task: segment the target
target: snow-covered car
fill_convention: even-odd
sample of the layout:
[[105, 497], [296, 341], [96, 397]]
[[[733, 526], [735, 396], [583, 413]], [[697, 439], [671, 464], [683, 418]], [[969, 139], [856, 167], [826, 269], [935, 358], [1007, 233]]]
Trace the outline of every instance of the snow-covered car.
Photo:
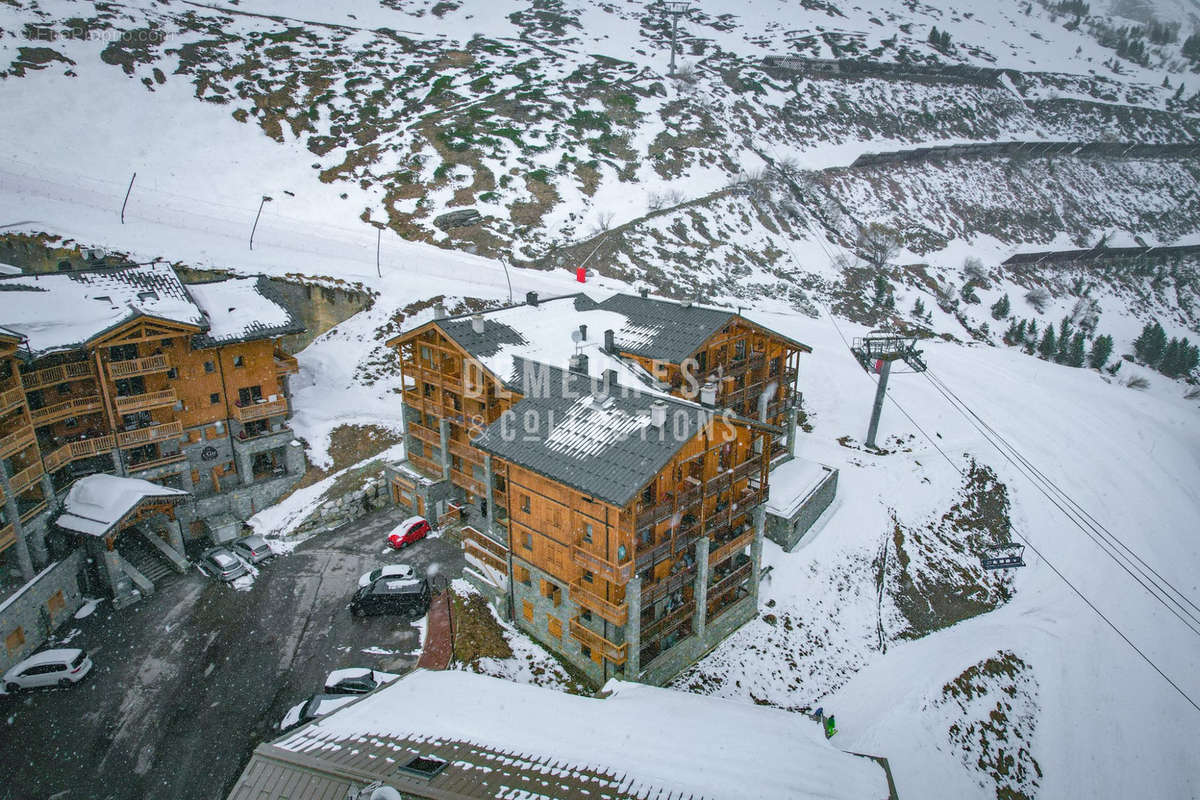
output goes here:
[[369, 585], [382, 577], [392, 577], [406, 579], [415, 577], [415, 572], [413, 568], [406, 564], [394, 564], [382, 566], [360, 576], [358, 583], [359, 588]]
[[307, 722], [329, 713], [357, 699], [359, 695], [353, 694], [333, 694], [317, 693], [304, 702], [292, 707], [280, 723], [280, 728], [285, 730], [299, 724]]
[[232, 551], [225, 547], [215, 547], [205, 552], [201, 557], [200, 566], [203, 571], [219, 580], [230, 581], [247, 574], [246, 566], [236, 557]]
[[26, 689], [57, 686], [61, 688], [68, 687], [78, 682], [90, 672], [93, 663], [84, 650], [75, 648], [69, 649], [51, 649], [33, 655], [10, 668], [3, 676], [3, 685], [6, 692], [10, 694]]
[[275, 554], [266, 538], [259, 534], [250, 534], [231, 543], [230, 549], [243, 558], [251, 564], [257, 564], [271, 557]]
[[327, 677], [325, 683], [325, 693], [338, 695], [353, 694], [364, 694], [397, 679], [398, 675], [365, 668], [346, 668], [333, 671]]
[[427, 520], [419, 516], [415, 516], [407, 519], [395, 527], [387, 536], [387, 544], [396, 550], [422, 539], [432, 530]]

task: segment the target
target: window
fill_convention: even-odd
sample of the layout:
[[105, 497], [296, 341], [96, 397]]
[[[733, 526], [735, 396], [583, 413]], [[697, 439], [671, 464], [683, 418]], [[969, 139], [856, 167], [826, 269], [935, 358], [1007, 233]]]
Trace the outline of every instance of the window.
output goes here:
[[528, 495], [521, 494], [521, 508], [522, 512], [526, 513], [530, 513], [530, 499]]
[[204, 369], [206, 373], [213, 373], [215, 370], [215, 365], [213, 361], [205, 361], [204, 364]]
[[233, 359], [233, 366], [236, 368], [240, 368], [245, 366], [244, 359], [243, 355], [236, 355]]
[[562, 638], [562, 623], [560, 619], [551, 615], [547, 615], [547, 626], [549, 635], [555, 638]]
[[74, 428], [78, 426], [78, 422], [77, 418], [73, 417], [69, 417], [63, 421], [64, 426], [68, 428]]
[[581, 645], [581, 654], [586, 658], [592, 658], [591, 648], [587, 645]]
[[58, 613], [62, 611], [65, 607], [65, 600], [62, 591], [60, 590], [48, 599], [47, 604], [49, 613], [52, 619]]
[[417, 755], [405, 764], [397, 768], [397, 771], [402, 771], [415, 774], [422, 777], [431, 778], [437, 775], [446, 767], [448, 762], [433, 757]]
[[542, 579], [540, 583], [540, 594], [545, 598], [552, 600], [555, 606], [559, 605], [561, 598], [561, 588], [549, 581]]
[[515, 580], [527, 586], [531, 586], [531, 576], [529, 570], [525, 567], [514, 564], [513, 568]]
[[220, 393], [210, 393], [210, 404], [218, 404], [220, 401]]
[[173, 380], [178, 378], [178, 372], [177, 368], [171, 367], [167, 372], [167, 378]]
[[593, 526], [589, 523], [585, 523], [582, 537], [583, 543], [593, 543]]
[[60, 396], [65, 395], [69, 395], [71, 392], [70, 385], [67, 383], [62, 383], [57, 386], [57, 392]]
[[117, 345], [109, 348], [109, 356], [111, 361], [121, 361], [130, 360], [138, 358], [138, 350], [136, 344], [131, 343], [129, 344]]
[[25, 642], [24, 632], [22, 627], [18, 627], [6, 637], [6, 647], [10, 655], [15, 651], [19, 650]]
[[247, 387], [239, 388], [238, 393], [238, 405], [242, 407], [248, 406], [260, 402], [263, 398], [261, 385], [256, 385]]
[[154, 301], [159, 299], [157, 293], [152, 290], [148, 290], [137, 293], [140, 301]]
[[526, 531], [521, 534], [521, 543], [523, 548], [527, 550], [532, 550], [532, 535]]
[[582, 609], [580, 615], [581, 619], [585, 622], [592, 622], [592, 612], [586, 609]]
[[522, 607], [522, 615], [525, 620], [529, 622], [533, 622], [533, 606], [528, 600], [524, 600]]
[[585, 582], [590, 584], [594, 582], [594, 574], [588, 570], [584, 570], [582, 574], [582, 580]]

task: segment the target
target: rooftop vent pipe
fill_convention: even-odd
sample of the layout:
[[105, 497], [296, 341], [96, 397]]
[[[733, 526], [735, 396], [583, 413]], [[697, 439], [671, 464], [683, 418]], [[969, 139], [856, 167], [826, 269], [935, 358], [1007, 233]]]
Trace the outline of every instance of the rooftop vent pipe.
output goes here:
[[538, 306], [539, 301], [537, 292], [531, 292], [526, 293], [526, 302], [528, 306], [534, 307]]
[[615, 346], [615, 333], [613, 329], [609, 329], [604, 332], [604, 350], [609, 353], [614, 353], [616, 349]]
[[472, 330], [477, 334], [483, 334], [485, 328], [483, 314], [477, 313], [471, 316], [471, 322]]
[[667, 405], [665, 401], [660, 399], [655, 399], [652, 403], [650, 408], [651, 418], [651, 425], [656, 429], [661, 431], [665, 428], [667, 412]]
[[579, 327], [580, 341], [587, 341], [587, 325], [582, 323]]
[[709, 380], [704, 383], [700, 390], [700, 403], [705, 406], [712, 407], [716, 405], [716, 397], [717, 387], [715, 382]]

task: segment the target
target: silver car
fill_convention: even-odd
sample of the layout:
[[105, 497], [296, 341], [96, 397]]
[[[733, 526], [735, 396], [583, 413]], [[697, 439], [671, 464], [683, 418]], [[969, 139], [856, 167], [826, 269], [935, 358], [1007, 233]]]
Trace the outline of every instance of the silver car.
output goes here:
[[248, 573], [245, 566], [227, 547], [215, 547], [205, 552], [201, 558], [201, 568], [207, 573], [220, 580], [231, 581]]
[[231, 543], [230, 547], [235, 553], [243, 558], [252, 565], [256, 565], [271, 557], [275, 554], [266, 538], [259, 534], [250, 534]]

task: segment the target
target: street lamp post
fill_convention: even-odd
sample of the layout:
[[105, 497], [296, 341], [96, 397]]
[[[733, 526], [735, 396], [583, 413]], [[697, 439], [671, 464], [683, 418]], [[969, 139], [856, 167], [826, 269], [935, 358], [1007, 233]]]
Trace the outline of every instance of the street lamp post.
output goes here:
[[270, 196], [263, 195], [252, 229], [250, 236], [249, 244], [250, 250], [253, 250], [253, 240], [257, 225], [263, 208], [266, 202], [273, 201]]

